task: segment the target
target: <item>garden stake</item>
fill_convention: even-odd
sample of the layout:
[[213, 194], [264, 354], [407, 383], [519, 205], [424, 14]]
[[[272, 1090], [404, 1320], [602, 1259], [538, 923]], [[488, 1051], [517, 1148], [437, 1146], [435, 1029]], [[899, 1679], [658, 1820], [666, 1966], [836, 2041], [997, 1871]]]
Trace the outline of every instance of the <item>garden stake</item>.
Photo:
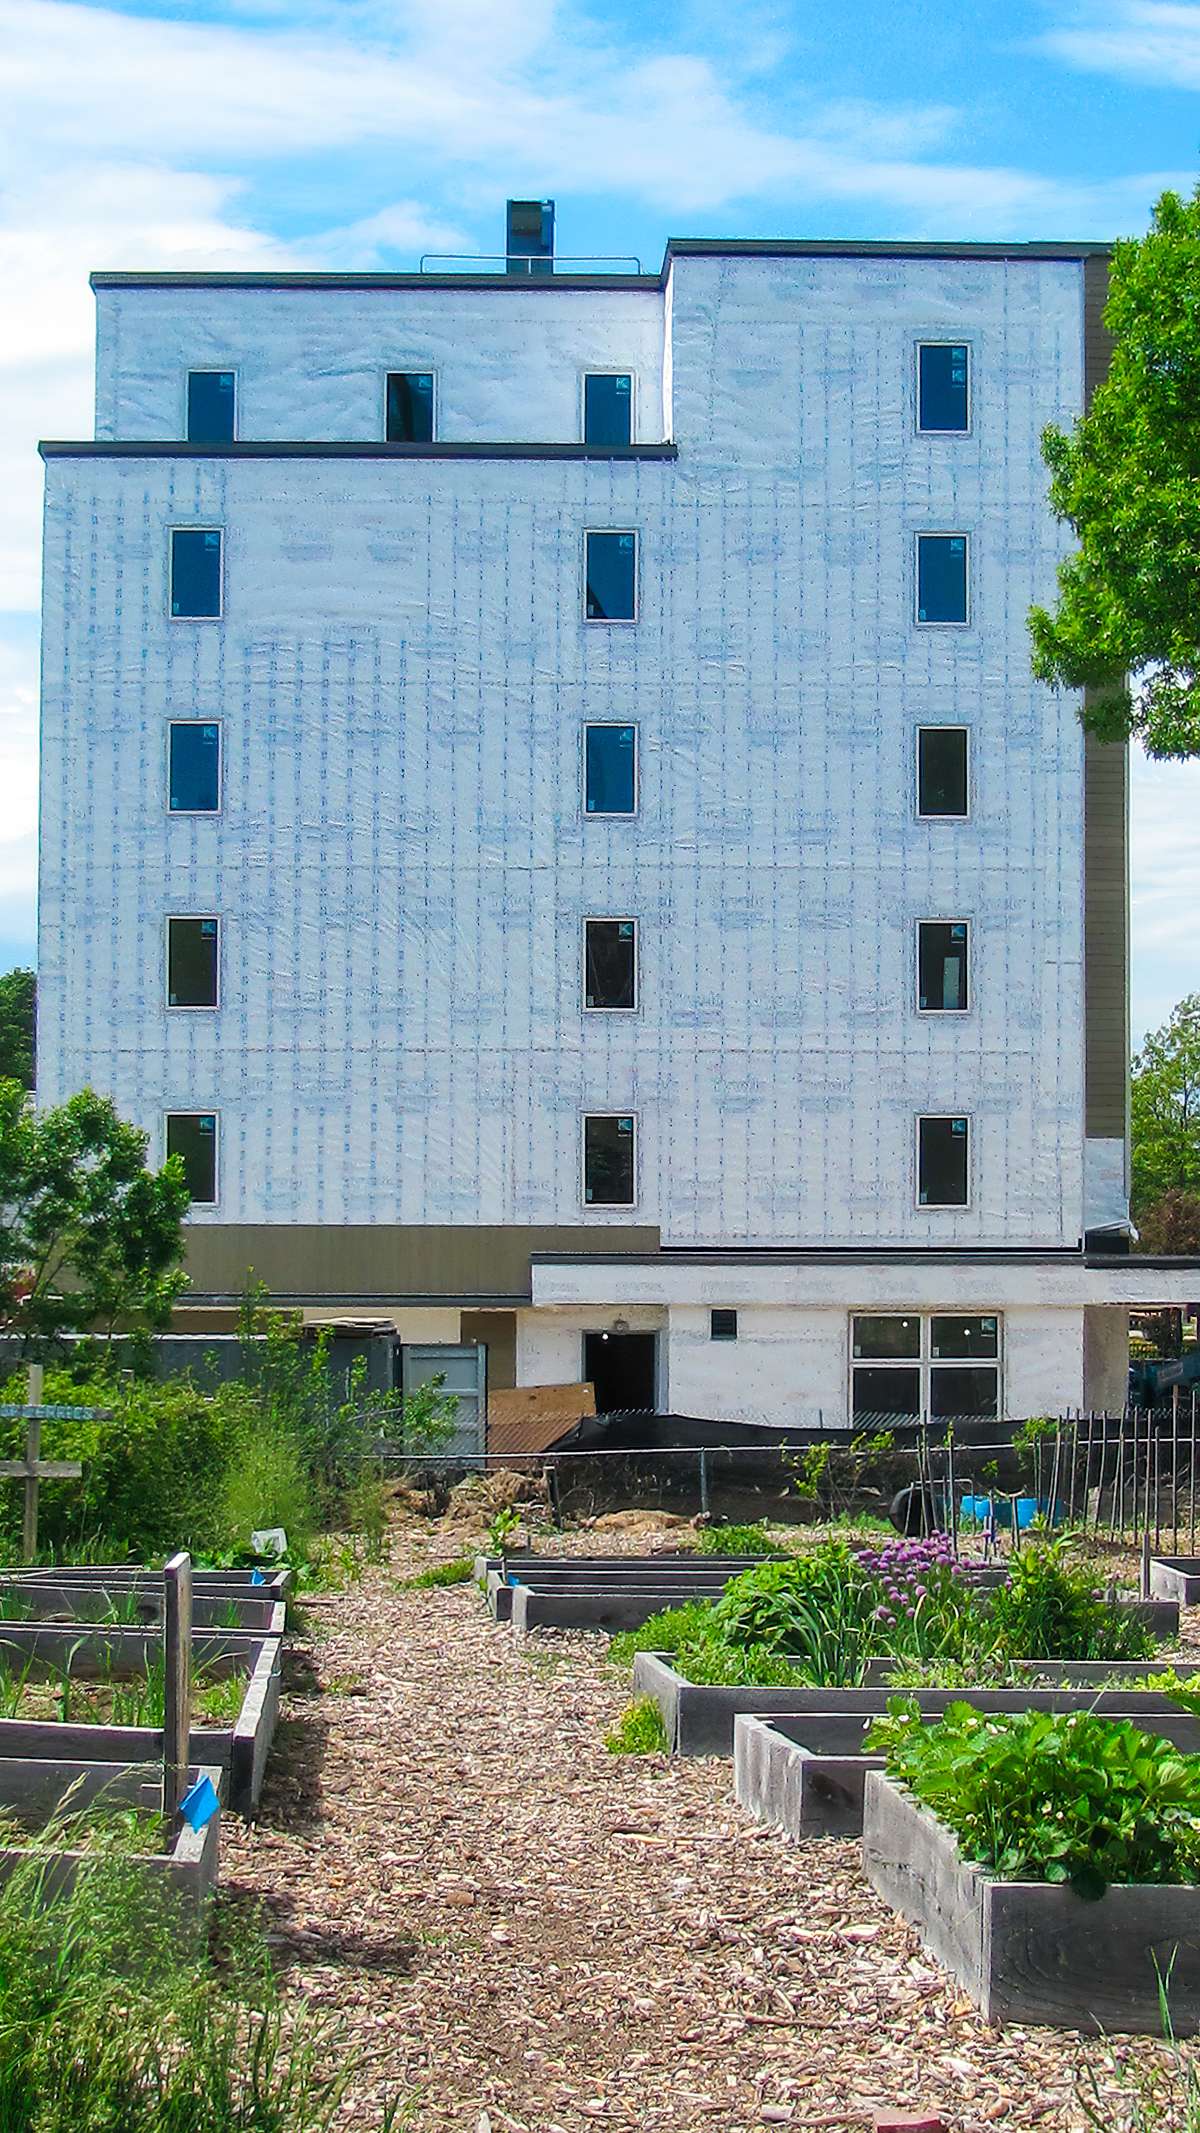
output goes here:
[[33, 1563], [37, 1548], [39, 1486], [42, 1480], [81, 1478], [82, 1468], [79, 1462], [42, 1460], [41, 1455], [41, 1424], [44, 1419], [104, 1419], [113, 1411], [105, 1409], [42, 1404], [44, 1370], [41, 1364], [28, 1365], [26, 1405], [0, 1404], [0, 1417], [24, 1419], [27, 1425], [24, 1459], [0, 1461], [0, 1478], [22, 1479], [24, 1484], [23, 1539], [23, 1562]]
[[1189, 1552], [1194, 1554], [1196, 1545], [1196, 1394], [1194, 1389], [1191, 1396], [1190, 1417], [1189, 1507]]
[[1149, 1525], [1148, 1520], [1143, 1532], [1140, 1565], [1140, 1597], [1148, 1600], [1150, 1588], [1150, 1542]]
[[1179, 1384], [1172, 1388], [1172, 1454], [1171, 1465], [1173, 1554], [1179, 1554], [1178, 1509], [1179, 1406]]
[[169, 1833], [173, 1833], [181, 1801], [187, 1785], [190, 1756], [191, 1704], [192, 1561], [186, 1550], [173, 1556], [164, 1568], [164, 1651], [163, 1814]]
[[953, 1423], [948, 1423], [945, 1442], [946, 1448], [948, 1508], [949, 1512], [949, 1530], [951, 1554], [957, 1557], [958, 1522], [954, 1459], [954, 1436]]
[[1055, 1522], [1055, 1515], [1058, 1499], [1063, 1441], [1063, 1431], [1061, 1417], [1056, 1430], [1054, 1453], [1051, 1470], [1051, 1481], [1049, 1495], [1049, 1518], [1052, 1529]]
[[[1154, 1478], [1154, 1521], [1155, 1527], [1154, 1540], [1156, 1553], [1161, 1552], [1162, 1541], [1161, 1536], [1162, 1527], [1161, 1514], [1161, 1460], [1162, 1444], [1161, 1429], [1156, 1420], [1154, 1427], [1153, 1446]], [[1148, 1439], [1148, 1458], [1151, 1447]]]

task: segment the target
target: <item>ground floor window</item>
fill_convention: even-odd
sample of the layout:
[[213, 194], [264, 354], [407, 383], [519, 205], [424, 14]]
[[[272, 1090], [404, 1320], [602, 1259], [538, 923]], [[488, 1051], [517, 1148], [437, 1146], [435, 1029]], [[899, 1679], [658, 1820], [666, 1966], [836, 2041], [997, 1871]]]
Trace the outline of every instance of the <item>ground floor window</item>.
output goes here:
[[942, 1421], [997, 1418], [1000, 1412], [1001, 1322], [998, 1315], [892, 1313], [853, 1316], [850, 1331], [851, 1413], [857, 1427], [876, 1421], [882, 1426], [905, 1421]]

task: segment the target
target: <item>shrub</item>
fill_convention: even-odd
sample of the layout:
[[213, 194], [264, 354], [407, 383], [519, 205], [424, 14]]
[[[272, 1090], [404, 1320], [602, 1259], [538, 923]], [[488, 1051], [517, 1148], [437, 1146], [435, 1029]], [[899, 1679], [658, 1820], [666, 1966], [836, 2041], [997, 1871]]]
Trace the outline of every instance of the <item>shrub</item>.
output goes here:
[[986, 1618], [986, 1635], [1000, 1657], [1040, 1660], [1143, 1660], [1152, 1654], [1155, 1640], [1143, 1623], [1093, 1589], [1091, 1578], [1081, 1566], [1070, 1563], [1070, 1539], [1033, 1541], [1012, 1560], [1010, 1583], [997, 1589]]
[[605, 1747], [613, 1755], [645, 1755], [667, 1753], [669, 1748], [665, 1725], [660, 1709], [653, 1699], [644, 1697], [633, 1700], [622, 1713], [615, 1725], [605, 1736]]
[[469, 1582], [473, 1575], [473, 1560], [468, 1557], [459, 1557], [427, 1568], [404, 1581], [403, 1589], [414, 1590], [453, 1586]]
[[718, 1524], [700, 1529], [697, 1540], [697, 1549], [703, 1554], [715, 1555], [772, 1557], [786, 1553], [771, 1537], [766, 1521], [743, 1524]]
[[305, 1551], [315, 1525], [312, 1484], [303, 1464], [300, 1446], [269, 1421], [257, 1432], [242, 1432], [229, 1462], [221, 1494], [221, 1525], [225, 1547], [248, 1551], [253, 1531], [281, 1526], [287, 1532], [289, 1551]]
[[634, 1630], [619, 1633], [609, 1639], [607, 1658], [618, 1666], [630, 1666], [638, 1651], [673, 1653], [713, 1636], [713, 1603], [698, 1601], [661, 1611]]
[[886, 1754], [888, 1769], [955, 1834], [965, 1855], [1004, 1879], [1069, 1883], [1082, 1897], [1098, 1898], [1109, 1882], [1162, 1883], [1200, 1880], [1200, 1757], [1183, 1755], [1165, 1739], [1144, 1734], [1130, 1723], [1081, 1712], [1061, 1714], [1032, 1710], [1000, 1717], [981, 1714], [965, 1703], [951, 1705], [939, 1723], [922, 1725], [915, 1704], [897, 1700], [867, 1734], [867, 1750]]

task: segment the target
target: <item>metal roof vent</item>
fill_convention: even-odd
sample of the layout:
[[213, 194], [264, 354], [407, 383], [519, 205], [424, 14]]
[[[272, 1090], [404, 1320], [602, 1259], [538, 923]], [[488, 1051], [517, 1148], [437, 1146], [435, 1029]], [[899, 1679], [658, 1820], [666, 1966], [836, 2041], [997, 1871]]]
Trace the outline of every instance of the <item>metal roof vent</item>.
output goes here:
[[507, 203], [506, 247], [506, 274], [519, 277], [548, 277], [553, 273], [555, 206], [553, 201], [510, 199]]

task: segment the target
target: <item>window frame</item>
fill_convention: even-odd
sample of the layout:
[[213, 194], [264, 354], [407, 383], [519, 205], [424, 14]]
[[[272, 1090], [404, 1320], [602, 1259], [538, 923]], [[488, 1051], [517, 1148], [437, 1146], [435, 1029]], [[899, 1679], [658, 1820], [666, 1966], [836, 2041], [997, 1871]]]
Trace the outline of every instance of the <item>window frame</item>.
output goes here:
[[[919, 1423], [927, 1427], [931, 1421], [932, 1372], [938, 1370], [993, 1368], [996, 1374], [996, 1420], [1003, 1419], [1006, 1358], [1005, 1316], [1003, 1310], [954, 1312], [945, 1306], [933, 1307], [922, 1306], [908, 1310], [880, 1310], [876, 1308], [848, 1311], [846, 1327], [847, 1384], [847, 1426], [855, 1428], [854, 1373], [856, 1368], [917, 1371], [919, 1389]], [[932, 1355], [932, 1329], [934, 1320], [945, 1316], [996, 1320], [996, 1357], [947, 1362]], [[915, 1318], [921, 1331], [917, 1358], [854, 1358], [854, 1324], [858, 1317]]]
[[[240, 441], [241, 434], [240, 425], [242, 380], [239, 366], [232, 363], [189, 365], [184, 372], [183, 387], [183, 410], [181, 438], [185, 443], [192, 444], [188, 435], [189, 419], [189, 392], [190, 380], [193, 375], [231, 375], [234, 381], [233, 400], [233, 433], [232, 442]], [[201, 452], [208, 450], [216, 452], [225, 449], [223, 445], [197, 445], [195, 449]]]
[[[926, 527], [915, 530], [913, 536], [913, 574], [912, 627], [921, 630], [943, 630], [966, 631], [974, 627], [974, 606], [972, 580], [973, 556], [971, 531], [961, 528]], [[925, 540], [959, 540], [965, 543], [965, 615], [962, 620], [922, 621], [919, 615], [920, 573], [920, 543]]]
[[[432, 364], [423, 364], [418, 367], [402, 367], [390, 363], [381, 374], [381, 418], [380, 439], [385, 443], [392, 442], [388, 438], [388, 382], [391, 376], [406, 376], [427, 375], [432, 377], [433, 383], [432, 408], [432, 436], [429, 443], [437, 443], [440, 435], [440, 371]], [[415, 450], [423, 449], [421, 445], [415, 444], [408, 447]], [[403, 444], [403, 439], [394, 441]]]
[[[170, 1015], [212, 1014], [219, 1010], [222, 1000], [223, 925], [221, 915], [213, 912], [173, 911], [164, 916], [164, 953], [163, 994], [166, 1010]], [[216, 926], [215, 985], [215, 999], [206, 1003], [175, 1003], [170, 1000], [171, 925], [179, 920], [197, 923], [212, 921]]]
[[[914, 426], [916, 435], [923, 438], [946, 440], [968, 437], [974, 435], [974, 343], [965, 336], [954, 338], [922, 334], [914, 343], [913, 383], [914, 387]], [[965, 347], [967, 354], [967, 415], [966, 426], [959, 430], [925, 428], [920, 421], [921, 401], [921, 380], [920, 376], [921, 350], [927, 347]]]
[[[210, 625], [225, 620], [226, 602], [226, 527], [222, 524], [186, 522], [181, 524], [171, 523], [167, 528], [168, 562], [166, 596], [167, 620], [173, 624], [191, 624]], [[220, 537], [220, 564], [218, 578], [219, 605], [214, 615], [176, 615], [173, 611], [174, 567], [174, 536], [181, 533], [217, 533]]]
[[[914, 1123], [914, 1171], [913, 1184], [914, 1206], [917, 1212], [924, 1215], [960, 1214], [972, 1209], [974, 1196], [974, 1147], [973, 1114], [961, 1111], [951, 1112], [917, 1112]], [[952, 1121], [961, 1117], [967, 1127], [966, 1184], [965, 1198], [961, 1201], [947, 1202], [928, 1202], [920, 1199], [920, 1160], [921, 1124], [927, 1121]]]
[[[582, 529], [580, 594], [581, 614], [585, 627], [602, 629], [635, 627], [640, 620], [641, 609], [640, 588], [641, 566], [640, 529], [626, 525], [609, 526], [588, 526]], [[593, 534], [604, 536], [632, 535], [634, 543], [633, 574], [633, 614], [627, 617], [592, 617], [587, 614], [588, 542]]]
[[[165, 809], [169, 820], [212, 820], [223, 813], [224, 795], [224, 719], [168, 717], [166, 723], [165, 746]], [[217, 805], [211, 809], [171, 808], [171, 737], [175, 727], [206, 726], [215, 727], [217, 734]]]
[[[709, 1340], [722, 1344], [734, 1344], [739, 1340], [740, 1332], [737, 1307], [710, 1307], [709, 1314], [710, 1321]], [[716, 1319], [722, 1316], [733, 1320], [732, 1330], [717, 1332], [715, 1324]]]
[[[640, 722], [629, 720], [598, 719], [582, 721], [581, 726], [580, 792], [581, 796], [581, 814], [584, 821], [630, 822], [639, 815], [641, 802], [640, 777]], [[588, 789], [587, 741], [588, 731], [602, 729], [621, 732], [627, 728], [633, 731], [633, 805], [630, 810], [617, 812], [587, 808]]]
[[[931, 823], [959, 823], [971, 821], [973, 796], [972, 781], [973, 754], [971, 726], [965, 723], [943, 724], [934, 725], [918, 721], [914, 729], [914, 800], [916, 820]], [[949, 732], [962, 733], [964, 737], [964, 758], [966, 801], [966, 812], [961, 814], [933, 813], [924, 812], [921, 807], [921, 735], [927, 732]]]
[[[586, 1110], [580, 1114], [580, 1199], [583, 1210], [589, 1214], [607, 1215], [637, 1207], [639, 1203], [639, 1148], [640, 1136], [638, 1112], [631, 1108], [618, 1112]], [[632, 1197], [627, 1201], [612, 1201], [597, 1203], [587, 1198], [587, 1123], [593, 1119], [613, 1120], [628, 1117], [632, 1124]]]
[[[974, 948], [973, 925], [970, 918], [961, 916], [947, 917], [923, 915], [914, 920], [914, 999], [917, 1015], [938, 1021], [950, 1018], [961, 1018], [971, 1015], [975, 1005], [975, 990], [973, 962]], [[921, 943], [921, 928], [928, 925], [963, 926], [966, 934], [964, 966], [965, 974], [965, 1002], [960, 1008], [922, 1007], [920, 989]], [[965, 1114], [944, 1114], [952, 1117]]]
[[[630, 447], [638, 442], [638, 422], [639, 418], [637, 373], [632, 365], [590, 366], [579, 371], [578, 398], [578, 420], [580, 441], [586, 445], [586, 386], [590, 377], [628, 377], [630, 381]], [[595, 450], [602, 451], [613, 447], [595, 446]]]
[[189, 1197], [189, 1208], [209, 1209], [220, 1205], [221, 1175], [221, 1113], [216, 1107], [205, 1110], [163, 1110], [162, 1144], [164, 1161], [169, 1154], [169, 1124], [172, 1119], [211, 1117], [214, 1121], [213, 1196], [210, 1200], [194, 1200]]
[[[641, 1010], [640, 932], [639, 920], [630, 914], [613, 914], [589, 912], [581, 919], [581, 995], [582, 1011], [585, 1015], [618, 1016], [635, 1017]], [[633, 1002], [629, 1008], [590, 1006], [587, 997], [587, 928], [591, 923], [610, 924], [630, 924], [633, 930]], [[602, 1115], [628, 1115], [624, 1114], [597, 1114]]]

